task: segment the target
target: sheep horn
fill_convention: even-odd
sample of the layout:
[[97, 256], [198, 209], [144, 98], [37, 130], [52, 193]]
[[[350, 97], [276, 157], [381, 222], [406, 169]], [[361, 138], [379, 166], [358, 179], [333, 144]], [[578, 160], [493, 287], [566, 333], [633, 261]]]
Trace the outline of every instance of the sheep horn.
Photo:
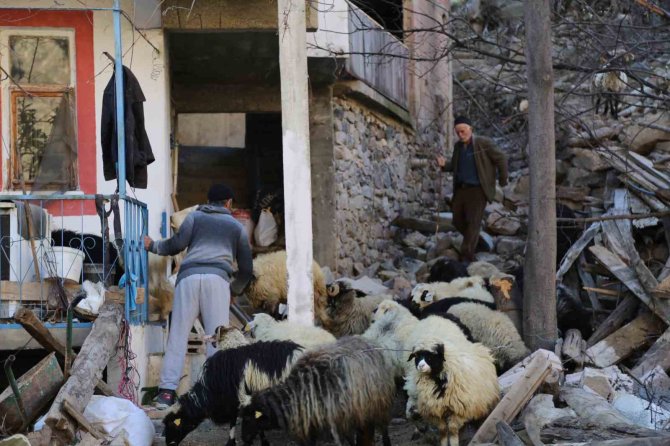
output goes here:
[[334, 297], [338, 295], [340, 291], [340, 289], [339, 284], [335, 283], [332, 284], [327, 287], [327, 293], [330, 297]]

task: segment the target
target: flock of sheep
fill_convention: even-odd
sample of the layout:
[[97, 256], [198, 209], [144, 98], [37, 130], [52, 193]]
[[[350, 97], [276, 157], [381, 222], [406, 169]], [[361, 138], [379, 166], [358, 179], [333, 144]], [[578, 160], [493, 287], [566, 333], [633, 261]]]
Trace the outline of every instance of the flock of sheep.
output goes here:
[[286, 301], [286, 254], [279, 252], [258, 257], [254, 267], [254, 280], [247, 292], [247, 297], [254, 307], [266, 312], [256, 314], [245, 330], [251, 333], [250, 337], [235, 329], [221, 327], [215, 337], [219, 351], [206, 361], [199, 379], [190, 391], [181, 397], [164, 420], [167, 446], [177, 445], [205, 419], [230, 426], [229, 446], [236, 445], [235, 424], [241, 418], [241, 437], [243, 445], [251, 445], [257, 436], [263, 446], [268, 444], [263, 432], [281, 428], [301, 445], [312, 445], [325, 434], [339, 444], [374, 445], [375, 430], [381, 432], [384, 446], [391, 445], [387, 430], [399, 382], [407, 394], [406, 417], [412, 420], [421, 419], [438, 427], [442, 446], [457, 446], [459, 431], [465, 423], [485, 417], [499, 401], [498, 375], [529, 354], [515, 326], [506, 315], [496, 310], [493, 296], [488, 288], [504, 275], [489, 264], [477, 261], [466, 269], [459, 264], [436, 266], [431, 275], [435, 282], [416, 285], [407, 301], [397, 301], [390, 295], [364, 295], [341, 280], [327, 285], [318, 265], [314, 265], [315, 314], [319, 327], [298, 326], [286, 320], [275, 319], [280, 304]]

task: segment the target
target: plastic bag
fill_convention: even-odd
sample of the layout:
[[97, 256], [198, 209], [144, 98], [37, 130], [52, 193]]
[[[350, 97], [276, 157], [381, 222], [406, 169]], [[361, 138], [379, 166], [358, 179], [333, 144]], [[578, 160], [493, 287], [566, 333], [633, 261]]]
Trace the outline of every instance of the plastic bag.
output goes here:
[[269, 208], [261, 210], [258, 223], [254, 231], [254, 238], [256, 245], [263, 247], [269, 246], [277, 240], [278, 236], [278, 227], [273, 215]]
[[120, 435], [125, 431], [127, 442], [129, 446], [151, 446], [155, 435], [155, 430], [152, 422], [143, 410], [134, 405], [131, 401], [119, 398], [94, 395], [91, 399], [84, 412], [84, 417], [96, 427], [113, 437]]

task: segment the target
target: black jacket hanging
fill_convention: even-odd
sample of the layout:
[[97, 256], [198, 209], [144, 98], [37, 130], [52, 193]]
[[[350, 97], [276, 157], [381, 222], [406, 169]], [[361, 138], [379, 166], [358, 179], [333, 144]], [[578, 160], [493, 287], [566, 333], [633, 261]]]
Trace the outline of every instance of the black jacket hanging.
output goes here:
[[[147, 165], [155, 160], [145, 128], [143, 105], [145, 98], [138, 81], [130, 69], [124, 66], [124, 102], [126, 174], [127, 183], [132, 187], [146, 189], [148, 182]], [[118, 178], [115, 166], [118, 158], [116, 118], [115, 78], [113, 74], [104, 91], [101, 122], [101, 140], [103, 163], [103, 168], [105, 180], [112, 180]]]

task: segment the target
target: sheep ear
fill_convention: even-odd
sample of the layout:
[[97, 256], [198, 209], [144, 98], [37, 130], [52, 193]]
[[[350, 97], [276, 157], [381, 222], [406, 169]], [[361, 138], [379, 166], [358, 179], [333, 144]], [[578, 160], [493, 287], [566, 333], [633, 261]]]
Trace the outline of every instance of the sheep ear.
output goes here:
[[416, 355], [414, 352], [410, 354], [407, 361], [409, 362], [413, 360], [415, 357], [416, 359]]
[[255, 419], [259, 419], [263, 416], [262, 412], [258, 411], [255, 411], [255, 415], [254, 413]]

